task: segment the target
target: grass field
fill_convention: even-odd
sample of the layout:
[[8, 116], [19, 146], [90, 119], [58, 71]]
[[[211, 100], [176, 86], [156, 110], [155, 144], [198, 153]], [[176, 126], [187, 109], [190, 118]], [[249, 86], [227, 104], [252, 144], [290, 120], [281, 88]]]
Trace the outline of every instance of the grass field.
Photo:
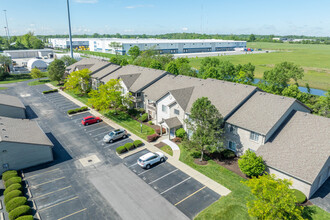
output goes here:
[[[254, 48], [260, 48], [264, 50], [276, 50], [279, 52], [272, 53], [226, 56], [220, 56], [219, 59], [227, 60], [235, 64], [240, 64], [251, 63], [256, 66], [255, 77], [258, 78], [262, 78], [263, 72], [272, 68], [275, 64], [287, 61], [292, 62], [304, 68], [305, 72], [305, 77], [299, 82], [302, 87], [305, 83], [309, 83], [310, 87], [320, 89], [326, 90], [330, 89], [330, 45], [295, 44], [283, 43], [252, 42], [247, 44], [247, 47]], [[198, 69], [200, 68], [202, 58], [191, 58], [190, 61], [192, 66]]]
[[52, 81], [48, 79], [41, 79], [40, 81], [36, 80], [36, 81], [29, 82], [28, 85], [31, 86], [39, 85], [47, 83], [50, 83]]
[[9, 88], [6, 87], [0, 87], [0, 90], [5, 90]]
[[173, 152], [171, 147], [167, 145], [164, 146], [160, 148], [160, 149], [166, 153], [172, 156], [173, 156]]
[[[241, 182], [246, 180], [236, 174], [221, 166], [211, 160], [208, 161], [208, 165], [201, 166], [194, 163], [194, 159], [190, 156], [188, 151], [181, 146], [180, 147], [180, 160], [210, 178], [226, 187], [232, 191], [229, 195], [222, 197], [217, 201], [208, 207], [196, 216], [195, 220], [239, 220], [243, 219], [245, 220], [254, 219], [249, 216], [247, 208], [246, 203], [255, 198], [251, 193], [249, 188]], [[305, 207], [305, 212], [304, 219], [323, 220], [330, 219], [330, 214], [320, 208], [316, 206]]]

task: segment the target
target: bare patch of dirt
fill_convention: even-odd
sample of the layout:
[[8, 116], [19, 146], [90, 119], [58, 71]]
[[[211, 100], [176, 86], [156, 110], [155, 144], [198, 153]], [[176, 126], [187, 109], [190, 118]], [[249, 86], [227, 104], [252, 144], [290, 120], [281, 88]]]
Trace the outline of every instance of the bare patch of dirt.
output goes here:
[[168, 145], [162, 142], [159, 143], [154, 145], [156, 147], [160, 149], [162, 147]]
[[208, 161], [203, 161], [205, 160], [201, 161], [200, 160], [199, 158], [198, 158], [194, 160], [194, 163], [200, 165], [207, 165], [208, 163]]
[[236, 157], [232, 159], [216, 159], [214, 160], [215, 162], [223, 167], [224, 167], [229, 170], [246, 179], [249, 179], [246, 175], [241, 172], [238, 165], [238, 157]]

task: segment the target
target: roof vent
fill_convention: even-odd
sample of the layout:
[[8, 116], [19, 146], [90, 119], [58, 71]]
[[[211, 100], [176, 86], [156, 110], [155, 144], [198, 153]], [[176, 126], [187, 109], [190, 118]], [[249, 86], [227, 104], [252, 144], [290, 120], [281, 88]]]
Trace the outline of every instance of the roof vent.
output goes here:
[[2, 131], [6, 131], [7, 130], [3, 128]]
[[6, 135], [3, 137], [8, 138], [10, 138]]

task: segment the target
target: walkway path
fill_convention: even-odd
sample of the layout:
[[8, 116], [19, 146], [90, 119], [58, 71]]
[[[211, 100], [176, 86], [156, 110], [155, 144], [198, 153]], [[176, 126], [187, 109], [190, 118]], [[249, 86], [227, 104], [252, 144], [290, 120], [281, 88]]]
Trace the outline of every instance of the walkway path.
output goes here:
[[179, 160], [180, 156], [180, 149], [177, 144], [176, 144], [170, 140], [169, 139], [165, 139], [163, 140], [162, 141], [162, 142], [171, 147], [171, 148], [173, 152], [173, 157], [178, 160]]
[[[180, 161], [179, 160], [180, 153], [179, 151], [178, 156], [174, 156], [174, 150], [173, 153], [173, 157], [164, 152], [164, 154], [168, 157], [167, 162], [168, 162], [188, 175], [195, 179], [215, 192], [221, 195], [221, 196], [225, 196], [229, 194], [231, 191], [208, 177], [204, 175], [187, 165]], [[149, 143], [139, 137], [133, 133], [131, 133], [130, 138], [134, 140], [141, 140], [149, 151], [155, 152], [159, 151], [159, 148], [155, 147], [154, 144], [156, 143]], [[98, 112], [92, 109], [91, 111], [90, 109], [91, 114], [92, 114], [101, 118], [104, 122], [108, 124], [112, 127], [116, 129], [121, 128], [119, 125], [107, 118], [102, 115]], [[77, 100], [63, 91], [59, 90], [60, 95], [61, 94], [76, 104], [82, 107], [82, 106], [86, 106], [85, 104]], [[56, 87], [48, 83], [46, 85], [54, 89], [56, 89]]]

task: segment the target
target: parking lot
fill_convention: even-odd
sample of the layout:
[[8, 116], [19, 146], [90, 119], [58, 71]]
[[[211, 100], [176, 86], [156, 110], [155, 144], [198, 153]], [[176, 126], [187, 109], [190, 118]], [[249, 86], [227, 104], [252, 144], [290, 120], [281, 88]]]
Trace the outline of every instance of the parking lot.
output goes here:
[[152, 167], [148, 170], [141, 168], [137, 163], [137, 159], [144, 154], [148, 153], [148, 150], [144, 150], [124, 159], [124, 164], [151, 187], [155, 190], [190, 218], [192, 219], [201, 211], [220, 198], [220, 195], [205, 186], [167, 162], [158, 164]]
[[68, 110], [73, 109], [81, 107], [77, 105], [60, 94], [56, 92], [53, 93], [45, 94], [44, 93], [44, 97], [50, 101], [54, 106], [55, 107], [60, 110], [64, 112], [65, 113], [67, 113]]

